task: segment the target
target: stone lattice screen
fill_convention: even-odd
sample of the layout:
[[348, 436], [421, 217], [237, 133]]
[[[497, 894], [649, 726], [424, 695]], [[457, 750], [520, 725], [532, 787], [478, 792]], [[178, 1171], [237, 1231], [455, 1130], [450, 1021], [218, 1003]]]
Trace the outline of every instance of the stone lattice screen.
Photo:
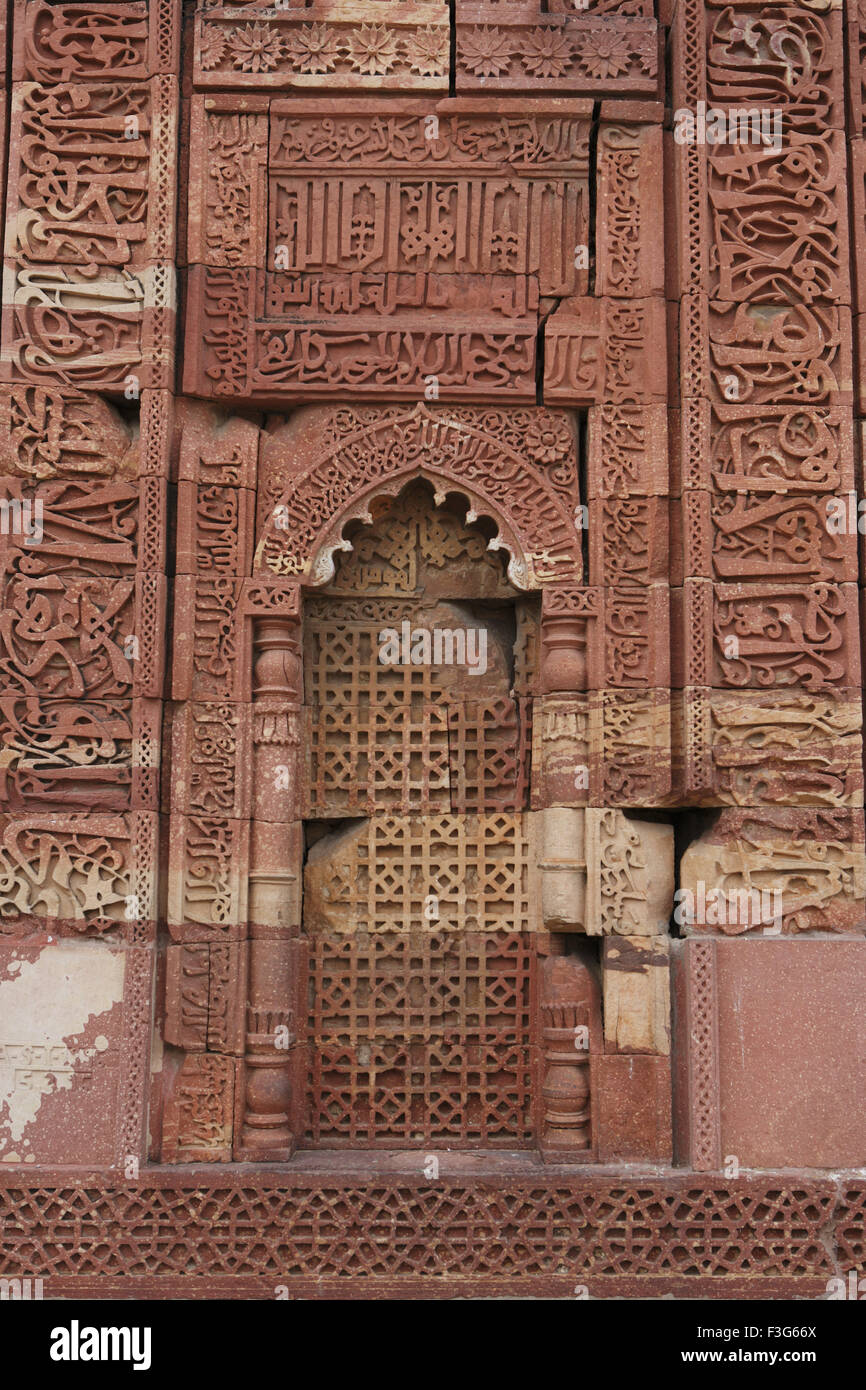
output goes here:
[[[4, 287], [0, 345], [0, 1273], [46, 1276], [51, 1292], [259, 1294], [288, 1279], [302, 1297], [375, 1280], [395, 1295], [553, 1293], [809, 1296], [861, 1257], [866, 1076], [861, 1043], [866, 945], [860, 608], [861, 312], [866, 202], [863, 124], [866, 5], [653, 0], [244, 3], [10, 1], [4, 100]], [[484, 639], [484, 663], [405, 653], [416, 632]], [[382, 632], [394, 632], [400, 658], [382, 659]]]

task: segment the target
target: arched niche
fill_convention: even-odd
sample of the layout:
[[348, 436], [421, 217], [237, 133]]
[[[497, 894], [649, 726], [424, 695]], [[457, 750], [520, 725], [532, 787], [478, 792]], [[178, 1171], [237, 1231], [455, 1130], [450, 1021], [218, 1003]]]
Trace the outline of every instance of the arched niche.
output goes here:
[[537, 409], [506, 412], [476, 408], [447, 409], [417, 405], [408, 409], [312, 407], [300, 410], [265, 437], [261, 450], [258, 524], [254, 573], [297, 577], [306, 586], [326, 585], [334, 573], [334, 554], [350, 545], [345, 532], [354, 521], [371, 525], [381, 498], [397, 496], [413, 478], [428, 480], [439, 503], [456, 491], [467, 499], [469, 520], [483, 519], [489, 530], [488, 548], [508, 551], [508, 579], [519, 590], [534, 590], [551, 581], [579, 582], [582, 575], [580, 536], [574, 520], [579, 503], [577, 440], [573, 418], [568, 412]]

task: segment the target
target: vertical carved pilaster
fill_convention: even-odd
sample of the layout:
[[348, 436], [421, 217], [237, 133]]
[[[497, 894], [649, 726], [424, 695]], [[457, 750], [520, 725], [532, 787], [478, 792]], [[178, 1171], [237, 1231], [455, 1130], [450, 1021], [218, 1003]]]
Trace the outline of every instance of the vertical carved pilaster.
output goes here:
[[541, 632], [541, 686], [545, 693], [574, 693], [603, 685], [604, 653], [602, 638], [603, 628], [603, 594], [597, 589], [565, 585], [550, 585], [543, 590]]
[[300, 709], [302, 698], [300, 624], [294, 616], [257, 619], [253, 631], [253, 813], [249, 882], [249, 976], [244, 1080], [236, 1158], [248, 1161], [288, 1160], [296, 1146], [291, 1119], [293, 1103], [291, 1078], [292, 1050], [296, 1037], [292, 1008], [292, 936], [300, 927], [302, 835], [297, 806]]
[[543, 627], [543, 662], [542, 673], [545, 691], [577, 692], [587, 689], [586, 640], [585, 621], [581, 615], [573, 614], [545, 615]]
[[542, 961], [540, 969], [542, 1100], [539, 1146], [543, 1160], [553, 1162], [590, 1162], [594, 1155], [590, 1058], [599, 1051], [600, 1014], [598, 985], [588, 966], [575, 956], [556, 952]]

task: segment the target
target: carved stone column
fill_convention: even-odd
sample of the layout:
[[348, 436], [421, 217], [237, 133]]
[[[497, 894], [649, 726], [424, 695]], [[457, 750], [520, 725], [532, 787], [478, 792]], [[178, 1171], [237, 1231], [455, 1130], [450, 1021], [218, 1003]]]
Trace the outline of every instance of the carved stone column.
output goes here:
[[249, 956], [246, 1046], [240, 1140], [234, 1155], [242, 1161], [279, 1161], [289, 1159], [295, 1147], [292, 1119], [292, 1052], [296, 1035], [292, 1006], [294, 941], [300, 928], [301, 894], [302, 829], [299, 817], [299, 767], [302, 688], [299, 622], [295, 616], [258, 618], [253, 627], [253, 806], [249, 882]]
[[596, 1146], [592, 1121], [591, 1057], [598, 1054], [600, 1016], [598, 984], [589, 967], [579, 957], [564, 954], [561, 947], [552, 943], [553, 951], [540, 965], [541, 1103], [539, 1146], [543, 1160], [551, 1162], [586, 1162], [594, 1159]]
[[541, 682], [544, 693], [563, 692], [574, 693], [597, 687], [601, 679], [603, 656], [599, 643], [600, 635], [601, 595], [596, 589], [571, 586], [552, 585], [545, 588], [542, 597], [541, 650]]

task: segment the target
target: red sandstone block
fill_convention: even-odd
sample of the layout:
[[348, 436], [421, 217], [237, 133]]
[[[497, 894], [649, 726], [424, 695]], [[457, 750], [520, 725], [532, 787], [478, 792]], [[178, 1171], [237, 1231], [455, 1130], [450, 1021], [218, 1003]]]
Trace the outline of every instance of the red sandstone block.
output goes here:
[[[334, 132], [319, 103], [299, 98], [270, 104], [270, 151], [266, 99], [220, 96], [193, 99], [189, 255], [190, 263], [266, 268], [292, 280], [304, 274], [338, 289], [355, 273], [538, 275], [538, 292], [562, 297], [586, 290], [587, 266], [578, 262], [577, 249], [589, 245], [588, 151], [592, 109], [588, 102], [541, 99], [489, 101], [481, 111], [474, 102], [345, 98]], [[412, 212], [418, 183], [447, 170], [454, 192], [448, 209], [454, 232], [444, 238]], [[373, 222], [362, 249], [342, 229], [346, 208]], [[522, 189], [526, 234], [516, 229], [517, 206], [505, 192]], [[395, 176], [406, 191], [395, 198], [389, 193]], [[362, 206], [358, 177], [365, 178]], [[390, 167], [382, 162], [386, 146]]]
[[172, 731], [172, 753], [171, 806], [173, 811], [200, 816], [223, 816], [238, 820], [248, 819], [251, 813], [252, 725], [250, 706], [219, 701], [205, 702], [186, 701], [175, 709]]
[[533, 811], [554, 807], [617, 806], [658, 806], [671, 792], [671, 755], [670, 693], [666, 690], [641, 691], [609, 689], [568, 696], [546, 696], [534, 699], [532, 717], [531, 804]]
[[[287, 258], [291, 271], [429, 271], [444, 274], [538, 274], [539, 294], [563, 297], [580, 293], [586, 278], [575, 249], [589, 243], [588, 162], [592, 104], [584, 100], [527, 97], [475, 100], [344, 99], [335, 132], [323, 127], [322, 103], [298, 98], [272, 101], [269, 168], [271, 181], [269, 255], [266, 264], [276, 269], [272, 255], [295, 219], [291, 189], [295, 179], [309, 180], [312, 166], [317, 172], [315, 185], [301, 201], [301, 231]], [[413, 187], [446, 171], [457, 195], [452, 236], [445, 238], [398, 207], [386, 193], [385, 176], [411, 179]], [[339, 236], [324, 244], [319, 219], [323, 201], [336, 213], [338, 196], [375, 224], [362, 258]], [[362, 175], [370, 181], [373, 207], [358, 205], [356, 179]], [[518, 205], [510, 195], [520, 190], [526, 231], [517, 229]], [[406, 190], [403, 207], [413, 208], [416, 195]], [[326, 162], [321, 158], [323, 141], [334, 150]]]
[[172, 475], [172, 455], [174, 443], [175, 427], [174, 396], [168, 391], [147, 389], [141, 392], [139, 412], [140, 440], [139, 452], [140, 458], [139, 468], [141, 475], [168, 480]]
[[190, 105], [187, 258], [189, 264], [262, 267], [266, 264], [268, 157], [268, 96], [253, 94], [243, 97], [217, 94], [210, 96], [193, 95]]
[[675, 1], [670, 7], [669, 21], [670, 27], [668, 60], [671, 77], [673, 109], [688, 108], [695, 111], [698, 101], [706, 98], [706, 31], [708, 20], [705, 6], [699, 3], [687, 5]]
[[668, 686], [670, 682], [670, 635], [669, 592], [667, 584], [651, 584], [643, 588], [624, 584], [604, 591], [604, 678], [596, 679], [590, 671], [591, 688], [599, 689], [606, 685], [631, 689], [645, 689]]
[[665, 496], [669, 489], [669, 461], [667, 408], [662, 404], [640, 405], [625, 404], [619, 405], [606, 404], [590, 407], [588, 414], [588, 462], [587, 499], [639, 496]]
[[26, 940], [3, 939], [0, 943], [0, 1030], [0, 1159], [6, 1171], [20, 1167], [31, 1172], [43, 1165], [93, 1165], [105, 1168], [124, 1163], [123, 1141], [125, 1112], [135, 1103], [126, 1086], [130, 1049], [141, 1045], [132, 1022], [133, 1011], [144, 1010], [140, 1016], [149, 1024], [149, 980], [146, 994], [136, 988], [137, 972], [129, 966], [135, 953], [110, 940], [52, 940], [44, 931]]
[[205, 1052], [240, 1055], [244, 1052], [245, 1032], [247, 960], [248, 950], [245, 942], [171, 945], [166, 949], [166, 979], [164, 1032], [165, 1042], [189, 1052]]
[[652, 1056], [620, 1056], [609, 1054], [598, 1058], [595, 1078], [597, 1089], [593, 1097], [598, 1117], [598, 1162], [629, 1162], [640, 1161], [670, 1163], [672, 1154], [671, 1067], [669, 1058]]
[[664, 402], [667, 397], [666, 360], [666, 306], [661, 298], [626, 301], [577, 297], [564, 301], [545, 322], [545, 356], [544, 395], [546, 404], [591, 405], [598, 403]]
[[0, 768], [0, 806], [13, 811], [81, 810], [118, 811], [130, 809], [157, 810], [161, 739], [161, 704], [155, 700], [110, 699], [94, 701], [77, 701], [73, 699], [34, 699], [23, 696], [5, 696], [0, 702], [0, 747], [3, 753]]
[[690, 845], [681, 862], [681, 891], [675, 917], [685, 935], [773, 937], [811, 933], [864, 933], [866, 926], [863, 903], [866, 886], [866, 860], [861, 839], [853, 844], [846, 833], [850, 815], [759, 808], [723, 812], [711, 829]]
[[[162, 75], [145, 82], [118, 85], [114, 82], [40, 86], [35, 83], [17, 83], [12, 94], [9, 157], [10, 182], [6, 214], [5, 255], [25, 266], [143, 268], [152, 263], [172, 262], [175, 249], [178, 94], [176, 78]], [[55, 174], [51, 187], [46, 187], [41, 173], [49, 165]]]
[[836, 519], [836, 508], [844, 506], [844, 500], [823, 494], [793, 493], [787, 496], [778, 493], [686, 491], [671, 508], [671, 584], [681, 585], [685, 578], [706, 578], [721, 582], [731, 580], [752, 582], [776, 578], [785, 582], [852, 582], [857, 580], [857, 536], [849, 527], [848, 508], [841, 522]]
[[456, 9], [457, 91], [483, 93], [488, 90], [529, 91], [593, 92], [654, 97], [657, 93], [659, 37], [655, 20], [620, 17], [614, 14], [557, 16], [541, 10], [533, 3], [503, 5], [459, 0]]
[[[258, 822], [285, 823], [299, 819], [302, 791], [301, 750], [301, 710], [261, 699], [253, 705], [213, 701], [186, 701], [175, 710], [172, 732], [172, 753], [171, 806], [174, 811], [200, 816], [226, 816], [240, 821], [251, 817]], [[254, 747], [256, 751], [256, 778], [252, 778]]]
[[763, 305], [758, 309], [751, 305], [710, 301], [705, 294], [687, 294], [679, 303], [679, 362], [670, 357], [670, 398], [694, 396], [708, 397], [714, 404], [756, 407], [798, 404], [804, 407], [852, 406], [853, 380], [851, 313], [846, 307], [825, 304]]
[[336, 87], [339, 91], [365, 89], [448, 91], [450, 36], [448, 6], [441, 0], [389, 5], [386, 25], [381, 5], [362, 1], [346, 6], [332, 0], [313, 0], [305, 6], [270, 7], [269, 12], [248, 14], [234, 6], [218, 4], [196, 14], [193, 81], [197, 87], [286, 88]]
[[[130, 696], [159, 697], [164, 667], [165, 575], [141, 574], [120, 578], [74, 573], [60, 581], [55, 575], [10, 572], [2, 580], [3, 603], [7, 611], [7, 658], [4, 664], [5, 692], [30, 697], [108, 699]], [[56, 635], [46, 650], [42, 633], [50, 627]], [[39, 613], [39, 625], [34, 629], [34, 616]]]
[[[19, 937], [47, 928], [55, 935], [79, 936], [84, 932], [114, 932], [131, 942], [149, 941], [155, 931], [157, 891], [156, 861], [157, 813], [142, 810], [92, 814], [66, 810], [42, 813], [22, 812], [0, 817], [0, 859], [5, 867], [0, 902], [6, 931]], [[51, 865], [51, 889], [46, 889], [45, 871]]]
[[[486, 409], [455, 413], [441, 406], [418, 405], [404, 414], [398, 430], [414, 443], [407, 452], [401, 444], [401, 463], [391, 482], [402, 477], [401, 487], [415, 477], [419, 455], [432, 449], [439, 460], [437, 468], [447, 490], [466, 496], [477, 515], [489, 513], [489, 496], [473, 489], [475, 451], [483, 446], [505, 488], [498, 506], [527, 518], [526, 540], [520, 542], [528, 567], [540, 584], [556, 579], [572, 580], [581, 577], [582, 565], [575, 484], [578, 475], [575, 421], [569, 412], [533, 407], [521, 413], [521, 430], [514, 432], [506, 411]], [[336, 432], [335, 455], [347, 488], [355, 496], [358, 515], [363, 516], [376, 472], [375, 457], [396, 426], [385, 420], [369, 432], [368, 417], [361, 410], [301, 407], [288, 422], [263, 436], [260, 495], [256, 576], [283, 575], [291, 587], [291, 577], [311, 574], [319, 556], [336, 551], [347, 516], [327, 487], [328, 504], [322, 512], [322, 468], [330, 469], [331, 448], [322, 449], [320, 430]], [[528, 476], [549, 502], [530, 519], [515, 495], [514, 507], [507, 501], [521, 476]]]
[[851, 13], [846, 19], [847, 56], [846, 67], [846, 92], [849, 129], [852, 136], [858, 139], [863, 135], [863, 121], [864, 99], [866, 95], [864, 88], [864, 59], [866, 59], [866, 24], [861, 28], [859, 17]]
[[705, 148], [696, 144], [679, 144], [674, 139], [673, 132], [665, 131], [666, 269], [666, 296], [673, 301], [687, 293], [707, 292], [710, 283], [709, 254], [712, 241], [707, 203], [707, 169]]
[[[0, 550], [5, 568], [36, 570], [23, 559], [29, 555], [42, 571], [75, 575], [85, 561], [90, 574], [116, 578], [129, 577], [137, 568], [159, 571], [165, 569], [165, 541], [167, 528], [166, 483], [157, 477], [134, 480], [83, 477], [33, 483], [19, 478], [0, 479], [0, 492], [10, 505], [10, 534], [0, 536]], [[21, 526], [14, 520], [19, 514]]]
[[259, 431], [254, 422], [225, 413], [219, 407], [192, 400], [180, 400], [178, 404], [178, 423], [180, 434], [179, 480], [205, 486], [246, 488], [256, 490]]
[[161, 573], [165, 570], [168, 544], [168, 481], [164, 478], [150, 475], [139, 478], [139, 520], [137, 554], [137, 566], [140, 571]]
[[287, 576], [265, 571], [242, 581], [239, 611], [244, 618], [265, 618], [278, 613], [281, 618], [296, 624], [300, 623], [303, 602], [300, 580], [295, 576]]
[[133, 694], [141, 697], [162, 698], [166, 669], [167, 636], [166, 617], [168, 583], [165, 575], [144, 572], [138, 570], [135, 581], [135, 600], [134, 623], [132, 631], [122, 634], [124, 641], [124, 651], [129, 651], [133, 669]]
[[58, 3], [54, 0], [22, 0], [16, 6], [13, 34], [12, 81], [30, 80], [47, 83], [122, 82], [141, 81], [159, 73], [175, 73], [179, 66], [179, 7], [163, 4], [149, 7], [145, 0], [127, 0], [127, 4], [83, 3]]
[[[710, 447], [710, 403], [700, 398], [691, 397], [683, 400], [681, 407], [669, 409], [668, 415], [669, 465], [669, 489], [672, 497], [678, 498], [684, 489], [706, 487], [710, 477], [708, 466]], [[673, 520], [675, 509], [671, 508], [671, 515]]]
[[792, 130], [822, 133], [829, 128], [845, 129], [844, 88], [843, 16], [840, 7], [816, 9], [793, 3], [755, 6], [708, 6], [706, 17], [707, 100], [710, 107], [728, 111], [766, 110], [780, 113], [783, 135]]
[[689, 490], [712, 490], [718, 493], [742, 492], [845, 496], [855, 486], [853, 427], [849, 408], [842, 406], [825, 407], [716, 405], [699, 398], [686, 398], [678, 411], [671, 412], [671, 489], [673, 496]]
[[[164, 1112], [160, 1160], [165, 1163], [191, 1163], [230, 1162], [232, 1157], [232, 1132], [236, 1087], [243, 1089], [242, 1063], [234, 1058], [205, 1053], [166, 1057], [161, 1078]], [[206, 1108], [207, 1120], [202, 1118]]]
[[243, 658], [248, 655], [246, 627], [238, 609], [242, 581], [234, 577], [178, 575], [174, 585], [174, 612], [172, 658], [172, 697], [176, 700], [194, 699], [235, 701], [249, 699], [250, 668]]
[[[278, 321], [288, 319], [314, 330], [322, 321], [345, 322], [344, 315], [366, 317], [379, 313], [398, 325], [417, 316], [436, 318], [458, 312], [472, 325], [479, 316], [505, 327], [510, 320], [520, 320], [535, 314], [540, 305], [537, 276], [511, 273], [497, 274], [430, 273], [411, 271], [340, 272], [326, 275], [268, 270], [258, 281], [262, 291], [256, 318]], [[288, 249], [284, 241], [276, 246], [277, 255]], [[575, 277], [588, 283], [588, 270]]]
[[701, 579], [686, 579], [683, 587], [670, 590], [673, 640], [672, 678], [674, 686], [705, 685], [723, 689], [746, 688], [786, 689], [796, 687], [819, 693], [860, 683], [860, 661], [856, 586], [852, 584], [804, 584], [797, 586], [783, 583], [717, 584]]
[[202, 484], [180, 481], [178, 487], [177, 574], [200, 574], [204, 576], [244, 576], [250, 572], [254, 545], [254, 527], [256, 495], [252, 490], [210, 483]]
[[864, 982], [866, 974], [866, 941], [725, 941], [717, 944], [720, 1105], [722, 1152], [736, 1157], [742, 1167], [777, 1167], [842, 1168], [862, 1165], [866, 1142], [866, 1066], [862, 1049]]
[[641, 690], [670, 685], [670, 631], [667, 584], [652, 584], [644, 587], [624, 584], [612, 589], [548, 585], [542, 592], [542, 648], [541, 689], [548, 694], [598, 690], [608, 687]]
[[[643, 110], [639, 103], [604, 103], [598, 140], [596, 206], [596, 294], [632, 298], [659, 296], [664, 294], [664, 207], [658, 193], [663, 180], [661, 108], [648, 103]], [[656, 124], [631, 124], [642, 114], [655, 116]]]
[[[573, 0], [547, 0], [544, 12], [574, 16], [576, 9], [587, 15], [621, 15], [625, 17], [634, 17], [652, 18], [655, 12], [655, 0], [587, 0], [576, 7]], [[650, 104], [634, 102], [628, 105], [641, 106]]]
[[863, 900], [866, 893], [866, 859], [863, 842], [863, 812], [856, 810], [761, 807], [723, 811], [699, 839], [692, 841], [680, 862], [681, 894], [674, 916], [684, 934], [769, 937], [810, 933], [866, 933], [866, 914]]
[[863, 800], [862, 702], [859, 689], [847, 689], [816, 697], [802, 690], [760, 692], [756, 690], [727, 691], [689, 688], [672, 696], [675, 804], [704, 806], [801, 807], [861, 807]]
[[[442, 400], [489, 401], [491, 390], [513, 403], [536, 403], [537, 314], [532, 310], [514, 319], [490, 310], [483, 313], [454, 309], [429, 312], [409, 309], [390, 316], [384, 338], [381, 318], [377, 313], [324, 315], [298, 324], [289, 319], [249, 318], [255, 283], [263, 284], [263, 272], [194, 267], [189, 270], [184, 390], [219, 399], [234, 395], [281, 407], [288, 400], [324, 399], [344, 402], [356, 392], [362, 400]], [[209, 323], [211, 332], [201, 337], [200, 322]]]
[[658, 581], [667, 582], [669, 569], [668, 538], [668, 499], [664, 497], [640, 497], [632, 494], [626, 498], [618, 497], [591, 500], [589, 504], [589, 578], [591, 584], [608, 586], [624, 584], [648, 585]]
[[720, 1169], [722, 1161], [719, 1118], [719, 1067], [716, 941], [674, 940], [671, 944], [672, 989], [672, 1044], [674, 1120], [674, 1158], [676, 1163], [701, 1171]]
[[[849, 258], [845, 133], [839, 129], [814, 134], [789, 130], [778, 149], [756, 146], [706, 146], [708, 213], [715, 245], [714, 262], [706, 287], [714, 299], [758, 304], [800, 302], [810, 305], [821, 302], [852, 303]], [[792, 232], [788, 242], [775, 231], [761, 235], [762, 229], [799, 228], [799, 211], [806, 202], [811, 210], [809, 233]]]
[[726, 809], [709, 827], [706, 836], [707, 843], [723, 845], [732, 840], [748, 839], [758, 844], [765, 842], [777, 842], [784, 845], [786, 841], [801, 840], [820, 845], [835, 842], [862, 849], [866, 840], [863, 810], [829, 807], [823, 808], [791, 806], [757, 811], [750, 807]]
[[[854, 336], [857, 348], [857, 356], [858, 364], [866, 363], [866, 313], [859, 313], [854, 316]], [[855, 412], [859, 415], [866, 412], [866, 373], [860, 364], [856, 381], [855, 404]]]
[[6, 382], [89, 391], [99, 391], [121, 400], [137, 400], [143, 388], [172, 388], [174, 373], [175, 298], [173, 268], [164, 264], [141, 268], [134, 273], [115, 267], [104, 269], [94, 281], [84, 269], [67, 266], [54, 270], [42, 267], [16, 271], [7, 264], [2, 322], [5, 347], [0, 376]]
[[174, 813], [171, 819], [168, 870], [168, 895], [167, 918], [172, 939], [181, 942], [207, 942], [237, 940], [245, 934], [247, 917], [249, 858], [251, 827], [249, 822], [222, 817]]
[[[649, 125], [662, 126], [665, 119], [665, 103], [660, 100], [603, 100], [600, 107], [600, 119], [603, 123], [635, 125]], [[561, 0], [562, 5], [570, 7], [572, 0]], [[628, 5], [630, 0], [624, 0]]]

